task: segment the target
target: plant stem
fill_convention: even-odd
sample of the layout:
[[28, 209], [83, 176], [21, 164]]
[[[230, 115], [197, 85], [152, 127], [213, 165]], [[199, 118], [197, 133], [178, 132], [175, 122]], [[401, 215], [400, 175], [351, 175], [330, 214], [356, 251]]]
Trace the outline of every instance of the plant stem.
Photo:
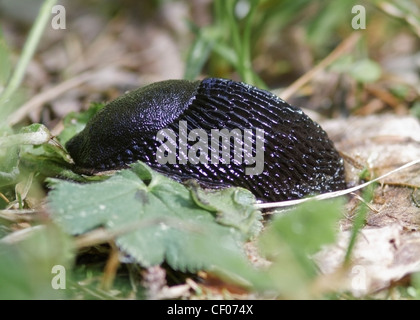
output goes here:
[[244, 72], [244, 67], [242, 63], [243, 61], [243, 53], [240, 34], [240, 29], [237, 21], [235, 17], [235, 9], [236, 1], [225, 1], [225, 9], [228, 15], [228, 26], [230, 30], [232, 39], [232, 44], [237, 58], [236, 65], [236, 69], [240, 74], [243, 80]]
[[356, 243], [357, 237], [363, 227], [365, 223], [366, 218], [369, 211], [368, 203], [373, 199], [374, 188], [378, 185], [375, 183], [368, 186], [363, 195], [363, 200], [366, 202], [362, 202], [359, 207], [354, 220], [351, 234], [344, 260], [344, 265], [350, 264], [351, 257], [354, 247]]
[[[25, 72], [30, 61], [40, 40], [42, 34], [50, 18], [51, 10], [53, 6], [57, 0], [45, 0], [36, 19], [23, 48], [22, 53], [14, 71], [11, 77], [9, 82], [0, 97], [0, 111], [3, 113], [4, 106], [10, 101], [10, 99], [20, 85], [23, 79]], [[7, 117], [1, 117], [4, 119]]]
[[252, 67], [251, 56], [251, 34], [252, 24], [254, 17], [254, 15], [259, 1], [253, 0], [250, 3], [250, 8], [248, 13], [246, 17], [246, 21], [243, 33], [242, 44], [242, 53], [241, 57], [242, 59], [241, 64], [243, 68], [243, 77], [244, 81], [251, 84], [255, 84], [256, 81]]

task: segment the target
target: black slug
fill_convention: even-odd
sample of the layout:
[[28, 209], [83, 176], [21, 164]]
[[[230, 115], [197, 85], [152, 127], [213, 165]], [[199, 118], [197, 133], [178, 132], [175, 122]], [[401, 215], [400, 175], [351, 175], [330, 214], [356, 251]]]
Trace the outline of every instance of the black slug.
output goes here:
[[170, 80], [152, 84], [126, 94], [109, 103], [90, 120], [84, 130], [67, 142], [66, 147], [80, 172], [92, 174], [96, 172], [127, 167], [127, 165], [139, 159], [154, 169], [179, 181], [195, 178], [203, 187], [214, 188], [238, 186], [248, 189], [260, 200], [273, 201], [296, 199], [311, 194], [322, 193], [344, 189], [345, 185], [343, 161], [324, 130], [298, 108], [290, 105], [271, 93], [243, 83], [222, 79], [210, 78], [202, 81]]

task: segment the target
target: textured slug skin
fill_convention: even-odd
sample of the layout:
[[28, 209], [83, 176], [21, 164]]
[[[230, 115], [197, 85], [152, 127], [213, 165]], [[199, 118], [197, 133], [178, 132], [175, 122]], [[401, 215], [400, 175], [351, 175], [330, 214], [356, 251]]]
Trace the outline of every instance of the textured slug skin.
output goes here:
[[[306, 195], [335, 191], [345, 188], [343, 161], [326, 134], [318, 124], [314, 122], [298, 108], [290, 105], [271, 93], [243, 83], [220, 79], [211, 78], [201, 81], [171, 80], [155, 83], [121, 96], [107, 105], [90, 120], [84, 130], [71, 139], [65, 146], [74, 160], [79, 171], [93, 173], [101, 171], [122, 168], [137, 160], [141, 160], [156, 170], [177, 180], [196, 179], [205, 187], [215, 188], [231, 186], [241, 186], [253, 192], [258, 199], [268, 201], [277, 201], [301, 198]], [[156, 152], [163, 143], [156, 140], [156, 133], [162, 129], [171, 129], [178, 135], [180, 121], [187, 121], [189, 131], [199, 128], [204, 129], [210, 135], [212, 129], [242, 130], [252, 129], [254, 133], [256, 128], [264, 130], [264, 171], [258, 175], [245, 175], [246, 164], [232, 161], [228, 164], [197, 163], [175, 164], [161, 164], [157, 161]], [[234, 146], [231, 140], [231, 155]], [[188, 142], [190, 146], [198, 141]], [[211, 153], [209, 140], [209, 158]]]

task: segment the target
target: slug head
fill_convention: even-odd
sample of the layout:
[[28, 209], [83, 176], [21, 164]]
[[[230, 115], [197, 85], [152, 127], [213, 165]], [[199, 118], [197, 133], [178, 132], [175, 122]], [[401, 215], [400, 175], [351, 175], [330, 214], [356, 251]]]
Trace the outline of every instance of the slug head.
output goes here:
[[188, 106], [194, 97], [199, 81], [193, 82], [182, 80], [169, 80], [151, 84], [123, 95], [108, 104], [93, 117], [82, 131], [67, 142], [66, 147], [78, 167], [93, 172], [103, 163], [118, 156], [122, 150], [127, 150], [131, 145], [136, 145], [136, 141], [150, 133], [154, 133], [172, 123]]

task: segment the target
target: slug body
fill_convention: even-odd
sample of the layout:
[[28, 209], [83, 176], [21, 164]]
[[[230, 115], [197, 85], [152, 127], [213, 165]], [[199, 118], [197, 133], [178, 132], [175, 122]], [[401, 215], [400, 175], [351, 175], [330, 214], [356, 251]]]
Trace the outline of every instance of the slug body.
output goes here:
[[[329, 139], [325, 131], [298, 108], [290, 105], [271, 93], [243, 83], [222, 79], [211, 78], [201, 81], [171, 80], [155, 83], [124, 95], [109, 103], [90, 120], [83, 131], [72, 138], [65, 146], [81, 172], [90, 173], [126, 167], [133, 162], [139, 159], [154, 169], [179, 181], [195, 178], [203, 187], [218, 188], [233, 186], [243, 187], [254, 193], [258, 199], [268, 201], [277, 201], [301, 198], [306, 195], [322, 193], [344, 189], [345, 185], [343, 161]], [[230, 159], [222, 158], [222, 148], [216, 151], [211, 136], [215, 129], [226, 129], [231, 133], [235, 131], [243, 136], [242, 149], [235, 149], [235, 138], [228, 139]], [[187, 134], [196, 128], [208, 134], [208, 141], [203, 137], [187, 140], [188, 146], [177, 141], [183, 133]], [[254, 167], [257, 167], [256, 153], [262, 150], [263, 154], [257, 159], [263, 159], [263, 168], [251, 174], [245, 170], [253, 166], [249, 160], [254, 158]], [[166, 147], [176, 152], [176, 161], [162, 161], [165, 155], [162, 151], [163, 142]], [[263, 133], [263, 149], [257, 150], [257, 129]], [[176, 135], [166, 135], [164, 141], [157, 138], [163, 129]], [[199, 140], [208, 150], [201, 149], [198, 153], [194, 146]], [[193, 153], [199, 161], [186, 161]], [[210, 156], [220, 154], [219, 158], [210, 162]], [[242, 150], [242, 158], [232, 150]], [[253, 135], [245, 136], [246, 130], [251, 130]], [[255, 149], [244, 148], [247, 143]], [[218, 140], [222, 144], [223, 139]]]

